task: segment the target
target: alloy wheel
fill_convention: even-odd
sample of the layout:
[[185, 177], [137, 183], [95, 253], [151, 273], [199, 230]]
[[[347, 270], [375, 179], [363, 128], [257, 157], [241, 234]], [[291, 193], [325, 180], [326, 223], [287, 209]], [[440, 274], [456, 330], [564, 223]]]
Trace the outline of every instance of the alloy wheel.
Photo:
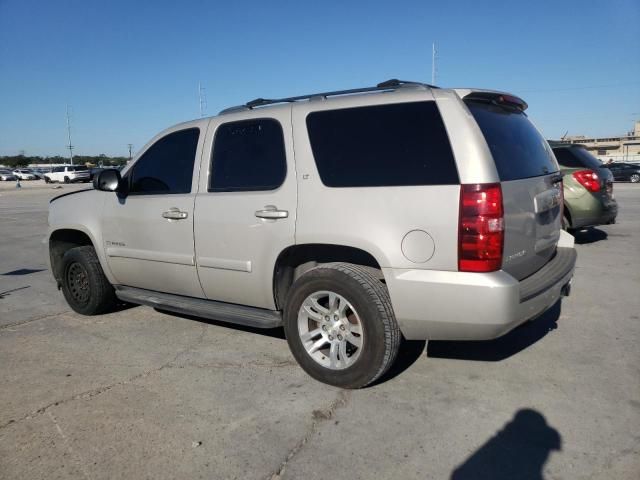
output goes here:
[[299, 309], [298, 316], [298, 332], [303, 346], [309, 356], [316, 362], [326, 368], [333, 370], [343, 370], [354, 364], [359, 357], [363, 349], [365, 339], [361, 319], [352, 304], [342, 296], [334, 292], [328, 291], [318, 291], [306, 297]]

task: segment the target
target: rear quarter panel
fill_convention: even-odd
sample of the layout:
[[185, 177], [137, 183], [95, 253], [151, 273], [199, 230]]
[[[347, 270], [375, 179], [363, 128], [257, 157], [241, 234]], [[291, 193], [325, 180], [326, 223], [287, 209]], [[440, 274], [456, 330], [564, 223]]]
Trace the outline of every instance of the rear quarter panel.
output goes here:
[[[315, 162], [306, 127], [306, 116], [313, 111], [425, 100], [434, 100], [430, 91], [395, 92], [391, 95], [359, 96], [330, 101], [314, 101], [295, 104], [292, 109], [295, 156], [298, 173], [298, 211], [296, 229], [296, 244], [317, 243], [351, 246], [365, 250], [376, 258], [381, 267], [445, 270], [457, 271], [457, 261], [459, 185], [382, 187], [357, 187], [337, 188], [327, 187], [322, 183]], [[402, 247], [403, 237], [415, 230], [422, 230], [430, 236], [433, 243], [432, 254], [426, 261], [412, 262], [403, 255]]]

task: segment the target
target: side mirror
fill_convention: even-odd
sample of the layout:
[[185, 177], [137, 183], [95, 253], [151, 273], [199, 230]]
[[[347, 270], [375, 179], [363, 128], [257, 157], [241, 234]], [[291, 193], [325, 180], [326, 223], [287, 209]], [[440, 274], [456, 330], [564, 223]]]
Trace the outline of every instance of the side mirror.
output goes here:
[[100, 172], [94, 177], [93, 184], [95, 189], [103, 191], [114, 192], [118, 191], [120, 184], [121, 180], [121, 176], [119, 171], [115, 169], [107, 169]]

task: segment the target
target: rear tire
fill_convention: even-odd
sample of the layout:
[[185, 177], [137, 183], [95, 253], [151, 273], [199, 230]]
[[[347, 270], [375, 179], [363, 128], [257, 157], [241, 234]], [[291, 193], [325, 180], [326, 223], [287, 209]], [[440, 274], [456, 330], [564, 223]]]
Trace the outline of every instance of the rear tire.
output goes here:
[[286, 337], [292, 353], [300, 365], [310, 376], [324, 383], [343, 388], [360, 388], [372, 383], [383, 375], [396, 360], [401, 340], [401, 334], [397, 324], [386, 286], [367, 267], [346, 263], [331, 263], [318, 266], [308, 271], [295, 281], [289, 293], [284, 311], [284, 326]]
[[65, 184], [69, 184], [70, 182], [70, 181], [69, 177], [64, 176], [66, 177], [64, 177], [64, 182]]
[[565, 213], [564, 215], [563, 213], [562, 222], [562, 229], [569, 233], [571, 233], [575, 230], [571, 228], [571, 225], [569, 220]]
[[51, 183], [51, 181], [49, 177], [46, 176], [44, 177], [45, 183], [49, 184], [47, 183]]
[[640, 182], [640, 174], [633, 174], [632, 176], [631, 174], [630, 181], [632, 183], [636, 183]]
[[70, 249], [64, 255], [62, 261], [62, 290], [65, 298], [70, 307], [76, 312], [85, 315], [95, 315], [104, 313], [114, 308], [116, 304], [116, 299], [114, 289], [105, 276], [93, 246], [82, 246]]

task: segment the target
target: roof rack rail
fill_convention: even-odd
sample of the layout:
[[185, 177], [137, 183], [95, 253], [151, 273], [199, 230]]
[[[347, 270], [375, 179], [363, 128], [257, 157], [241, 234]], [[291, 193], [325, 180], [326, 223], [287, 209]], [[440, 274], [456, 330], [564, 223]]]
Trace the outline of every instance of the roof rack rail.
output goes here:
[[270, 99], [258, 98], [250, 101], [245, 104], [224, 109], [219, 113], [222, 114], [250, 110], [254, 108], [281, 103], [289, 103], [301, 100], [306, 100], [315, 97], [321, 97], [325, 98], [335, 96], [350, 95], [354, 94], [393, 90], [405, 86], [420, 86], [428, 88], [439, 88], [439, 87], [420, 82], [410, 81], [406, 81], [395, 79], [391, 79], [380, 83], [373, 87], [367, 87], [354, 89], [333, 91], [275, 99]]

